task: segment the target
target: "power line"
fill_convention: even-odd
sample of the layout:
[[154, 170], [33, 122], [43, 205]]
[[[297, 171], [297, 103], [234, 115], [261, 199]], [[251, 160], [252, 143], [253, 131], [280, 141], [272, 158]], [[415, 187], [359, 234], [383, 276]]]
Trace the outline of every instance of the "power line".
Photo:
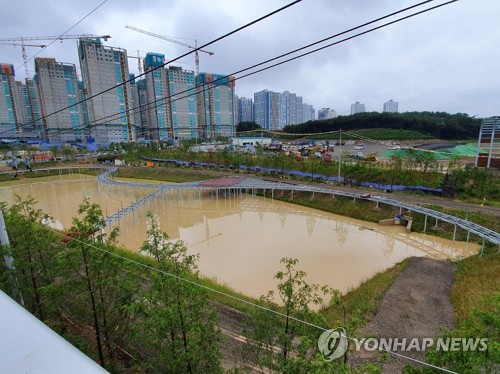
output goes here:
[[[79, 243], [105, 253], [112, 256], [130, 263], [161, 274], [177, 280], [205, 290], [214, 293], [224, 296], [237, 301], [265, 311], [306, 325], [317, 329], [324, 332], [333, 328], [325, 328], [320, 326], [283, 313], [256, 303], [244, 299], [204, 285], [180, 276], [165, 271], [140, 262], [126, 257], [112, 251], [96, 246], [95, 245], [73, 237], [72, 240]], [[378, 349], [401, 358], [415, 362], [435, 369], [454, 374], [458, 374], [458, 373], [425, 362], [384, 348], [377, 346]], [[57, 230], [51, 228], [40, 223], [36, 222], [35, 223], [48, 229], [62, 236], [65, 234]], [[358, 339], [342, 334], [345, 338], [354, 341]]]
[[[434, 0], [427, 0], [422, 2], [378, 18], [342, 32], [330, 36], [283, 54], [235, 72], [228, 75], [235, 75], [250, 70], [254, 68], [292, 54], [331, 39], [348, 33], [387, 18], [433, 1]], [[149, 108], [150, 105], [172, 97], [172, 95], [169, 95], [151, 102], [126, 110], [125, 113], [128, 113], [133, 110], [138, 109], [142, 111], [144, 107], [147, 110], [156, 108], [159, 105]], [[92, 123], [110, 118], [115, 119], [125, 118], [121, 114], [125, 112], [120, 112], [92, 121]], [[152, 72], [164, 66], [168, 63], [175, 61], [185, 56], [185, 54], [170, 61], [138, 76], [135, 79]], [[72, 131], [79, 128], [77, 127], [65, 130], [60, 130], [60, 133]], [[176, 96], [187, 92], [193, 89], [189, 89], [176, 93], [174, 96]], [[52, 115], [66, 109], [70, 108], [71, 105], [56, 112], [50, 114], [45, 117]], [[86, 124], [79, 126], [80, 129], [83, 129], [88, 125]], [[224, 77], [211, 82], [214, 83], [226, 78]], [[90, 97], [78, 103], [80, 103], [91, 98]], [[35, 122], [34, 121], [25, 124], [28, 125]], [[180, 99], [191, 96], [190, 95], [180, 98]], [[36, 121], [43, 119], [43, 117]], [[211, 42], [205, 45], [213, 43]], [[117, 118], [112, 118], [118, 116]]]
[[[58, 38], [60, 38], [65, 35], [79, 24], [82, 22], [108, 1], [109, 0], [105, 0], [101, 3], [81, 19], [76, 23], [59, 36]], [[25, 61], [22, 65], [21, 65], [16, 69], [20, 69], [23, 65], [24, 66], [30, 61], [37, 56], [42, 52], [49, 47], [59, 39], [54, 39], [54, 40], [50, 42], [47, 46], [44, 47], [38, 52]]]
[[[233, 80], [238, 80], [258, 73], [297, 59], [355, 38], [401, 21], [457, 1], [459, 0], [452, 0], [445, 3], [423, 10], [376, 27], [354, 35], [302, 54], [252, 72], [236, 78]], [[333, 35], [302, 47], [256, 64], [244, 69], [235, 72], [228, 75], [236, 75], [254, 68], [287, 56], [334, 38], [348, 33], [371, 24], [433, 1], [434, 0], [427, 0], [422, 2], [378, 18], [342, 32]], [[107, 123], [95, 123], [108, 119], [115, 120], [125, 118], [130, 111], [138, 109], [142, 111], [154, 109], [166, 104], [160, 103], [151, 107], [151, 105], [193, 90], [198, 91], [169, 101], [173, 102], [198, 94], [200, 86], [185, 90], [172, 95], [165, 96], [161, 98], [133, 108], [92, 121], [94, 127], [98, 125], [102, 125]], [[227, 75], [212, 82], [214, 84], [219, 81], [227, 79]], [[74, 129], [60, 130], [60, 133], [73, 131]], [[207, 91], [204, 87], [210, 83], [202, 83], [203, 91]], [[144, 73], [143, 75], [156, 70], [156, 68]], [[87, 123], [79, 128], [86, 128]]]
[[42, 120], [48, 117], [75, 106], [101, 95], [133, 81], [138, 78], [152, 72], [180, 59], [190, 54], [200, 50], [206, 47], [230, 36], [261, 21], [278, 13], [302, 1], [303, 0], [296, 0], [284, 6], [265, 15], [246, 24], [215, 39], [176, 58], [172, 60], [166, 62], [152, 69], [147, 72], [141, 74], [136, 77], [129, 79], [116, 85], [70, 105], [44, 116], [40, 117], [35, 121], [31, 121], [25, 125], [33, 124], [34, 122]]
[[[458, 1], [459, 0], [450, 0], [450, 1], [409, 15], [381, 25], [359, 33], [310, 51], [251, 72], [238, 77], [235, 77], [234, 80], [239, 80], [258, 73], [292, 61], [306, 56], [310, 54], [318, 52], [322, 50], [350, 40], [380, 29], [402, 21]], [[349, 32], [364, 26], [358, 26], [358, 27], [351, 29], [322, 40], [281, 55], [230, 74], [228, 75], [235, 75], [249, 70], [267, 63], [308, 48], [321, 42]], [[164, 104], [163, 102], [152, 107], [150, 105], [170, 98], [177, 95], [193, 90], [194, 89], [190, 89], [174, 94], [176, 95], [170, 95], [129, 110], [133, 110], [139, 108], [143, 109], [145, 105], [147, 110], [154, 109]], [[124, 118], [123, 112], [108, 116], [92, 122], [100, 121], [114, 116], [113, 120]], [[407, 10], [408, 8], [404, 9], [368, 23], [369, 24]], [[193, 93], [170, 101], [176, 101], [196, 94], [198, 93]], [[409, 8], [421, 5], [434, 0], [429, 0]], [[224, 77], [210, 83], [213, 84], [220, 80], [227, 79]], [[99, 124], [94, 124], [95, 126]]]

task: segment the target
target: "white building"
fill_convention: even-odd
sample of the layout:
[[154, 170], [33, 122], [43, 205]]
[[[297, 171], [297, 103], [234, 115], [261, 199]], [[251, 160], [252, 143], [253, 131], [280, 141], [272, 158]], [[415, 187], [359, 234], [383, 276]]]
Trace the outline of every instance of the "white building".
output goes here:
[[396, 113], [398, 112], [398, 102], [396, 102], [391, 99], [387, 102], [384, 103], [383, 108], [383, 112]]
[[351, 115], [353, 114], [366, 112], [365, 104], [363, 104], [359, 102], [356, 102], [351, 105]]
[[235, 146], [243, 147], [250, 146], [255, 146], [259, 144], [263, 146], [268, 146], [272, 143], [272, 139], [268, 137], [235, 137], [237, 138], [232, 138], [232, 144]]

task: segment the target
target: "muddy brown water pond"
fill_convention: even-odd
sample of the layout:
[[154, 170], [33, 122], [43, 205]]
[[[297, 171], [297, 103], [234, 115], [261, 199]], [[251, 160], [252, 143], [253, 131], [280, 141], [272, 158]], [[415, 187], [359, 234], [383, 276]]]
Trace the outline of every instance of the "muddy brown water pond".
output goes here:
[[[146, 238], [146, 213], [151, 210], [159, 217], [161, 229], [173, 240], [184, 240], [191, 253], [199, 253], [199, 269], [203, 275], [214, 278], [250, 296], [258, 297], [275, 288], [274, 274], [281, 269], [279, 262], [282, 257], [299, 258], [299, 268], [305, 271], [309, 282], [329, 285], [344, 292], [409, 256], [424, 256], [443, 259], [453, 259], [470, 256], [478, 251], [479, 246], [472, 243], [457, 242], [418, 233], [406, 233], [402, 226], [387, 227], [274, 200], [242, 194], [225, 197], [193, 190], [179, 192], [173, 190], [139, 208], [116, 223], [120, 230], [119, 243], [128, 250], [137, 251]], [[107, 217], [154, 191], [152, 188], [122, 187], [99, 184], [94, 177], [74, 174], [69, 176], [57, 176], [28, 182], [20, 181], [0, 185], [0, 201], [13, 202], [16, 194], [22, 197], [31, 196], [38, 202], [37, 207], [51, 214], [60, 228], [69, 229], [72, 217], [77, 216], [78, 207], [85, 195], [100, 206]]]

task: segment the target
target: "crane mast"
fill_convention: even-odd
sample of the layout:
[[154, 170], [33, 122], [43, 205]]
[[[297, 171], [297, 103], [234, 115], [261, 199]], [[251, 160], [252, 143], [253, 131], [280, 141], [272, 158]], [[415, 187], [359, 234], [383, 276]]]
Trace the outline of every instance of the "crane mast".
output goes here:
[[[0, 38], [0, 45], [16, 45], [21, 46], [22, 50], [22, 55], [26, 74], [26, 78], [29, 78], [28, 64], [28, 60], [27, 53], [25, 47], [38, 47], [45, 48], [45, 45], [30, 45], [25, 43], [25, 41], [44, 40], [59, 40], [61, 41], [70, 39], [93, 38], [101, 38], [106, 41], [112, 36], [108, 35], [104, 35], [100, 36], [91, 34], [82, 34], [78, 35], [70, 35], [48, 36], [17, 37], [5, 38]], [[9, 43], [11, 42], [20, 42], [18, 43]]]
[[208, 51], [201, 49], [198, 50], [197, 45], [197, 40], [193, 39], [195, 43], [195, 47], [190, 45], [168, 37], [154, 33], [141, 29], [128, 25], [124, 27], [150, 36], [151, 36], [168, 41], [174, 43], [187, 47], [195, 51], [195, 60], [196, 72], [198, 75], [200, 71], [199, 66], [199, 56], [198, 51], [203, 52], [209, 55], [213, 55], [215, 52]]
[[4, 42], [0, 41], [0, 45], [2, 45], [21, 46], [22, 50], [22, 56], [24, 64], [25, 69], [26, 79], [30, 79], [28, 65], [27, 63], [28, 61], [27, 53], [25, 47], [37, 47], [44, 48], [47, 46], [42, 44], [41, 45], [35, 44], [16, 43], [8, 42]]

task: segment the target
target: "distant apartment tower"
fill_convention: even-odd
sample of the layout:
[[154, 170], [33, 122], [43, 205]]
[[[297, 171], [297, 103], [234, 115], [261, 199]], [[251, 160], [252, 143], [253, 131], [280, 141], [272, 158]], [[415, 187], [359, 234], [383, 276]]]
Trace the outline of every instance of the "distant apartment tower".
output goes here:
[[[129, 79], [129, 72], [126, 49], [104, 46], [99, 38], [90, 38], [88, 39], [80, 39], [78, 49], [81, 70], [86, 97], [97, 96], [87, 101], [87, 106], [89, 117], [91, 133], [97, 144], [108, 145], [109, 143], [134, 142], [136, 137], [134, 118], [132, 111], [132, 96], [130, 83], [120, 85]], [[113, 87], [114, 89], [101, 93]]]
[[318, 120], [323, 120], [328, 119], [329, 111], [330, 113], [330, 108], [322, 108], [318, 110]]
[[254, 107], [253, 100], [249, 98], [243, 97], [239, 98], [237, 98], [237, 123], [246, 122], [253, 122], [254, 120], [253, 113], [254, 115]]
[[78, 98], [81, 114], [82, 112], [83, 121], [83, 125], [85, 129], [85, 131], [84, 131], [86, 135], [90, 135], [89, 129], [90, 127], [90, 122], [88, 114], [87, 103], [87, 101], [84, 101], [86, 97], [86, 91], [84, 87], [83, 83], [84, 82], [79, 80], [78, 83], [78, 91], [79, 95]]
[[4, 137], [19, 133], [22, 129], [20, 118], [20, 113], [19, 113], [22, 102], [19, 97], [17, 87], [16, 87], [14, 66], [10, 64], [0, 63], [0, 130]]
[[149, 132], [149, 139], [154, 140], [162, 140], [173, 139], [173, 135], [170, 126], [171, 121], [170, 116], [170, 97], [169, 93], [167, 71], [163, 66], [165, 62], [165, 57], [163, 54], [151, 53], [147, 53], [144, 61], [146, 74], [145, 78], [147, 103], [144, 107], [148, 114]]
[[336, 118], [338, 115], [338, 113], [333, 109], [331, 109], [328, 114], [328, 118], [330, 119], [332, 118]]
[[323, 108], [320, 110], [318, 110], [318, 120], [323, 120], [328, 119], [335, 118], [338, 116], [337, 112], [333, 109], [327, 108]]
[[42, 115], [43, 130], [41, 135], [47, 140], [55, 143], [78, 141], [83, 141], [84, 135], [83, 116], [80, 109], [80, 105], [76, 105], [80, 98], [75, 64], [58, 62], [53, 58], [35, 58], [35, 68], [36, 74], [34, 78], [38, 90]]
[[315, 111], [312, 105], [311, 105], [304, 103], [302, 105], [302, 122], [307, 122], [315, 119]]
[[23, 128], [23, 131], [27, 129], [28, 125], [31, 129], [32, 125], [30, 122], [29, 102], [26, 85], [19, 81], [15, 81], [15, 96], [17, 96], [18, 101], [19, 105], [17, 109], [18, 116], [18, 120]]
[[[193, 71], [188, 70], [184, 70], [180, 67], [170, 65], [167, 69], [167, 74], [170, 100], [169, 101], [171, 114], [170, 117], [170, 129], [172, 134], [175, 139], [193, 139], [199, 137], [198, 126], [198, 118], [197, 97], [195, 89], [195, 75]], [[219, 94], [227, 95], [227, 110], [232, 107], [230, 116], [234, 116], [234, 85], [231, 92], [222, 88], [219, 89]], [[221, 108], [225, 107], [224, 99], [221, 104]], [[231, 123], [234, 127], [234, 117]], [[223, 114], [229, 117], [229, 113]], [[231, 98], [232, 104], [228, 103]]]
[[365, 105], [359, 102], [356, 102], [351, 105], [351, 115], [353, 114], [366, 112], [366, 110]]
[[140, 80], [135, 80], [135, 74], [131, 73], [129, 76], [131, 80], [131, 88], [132, 100], [133, 114], [136, 131], [136, 141], [145, 140], [142, 135], [143, 131], [141, 127], [142, 122], [141, 117], [141, 106], [139, 90], [137, 85]]
[[26, 89], [28, 97], [29, 103], [29, 115], [33, 130], [39, 132], [40, 136], [44, 135], [43, 134], [43, 127], [41, 118], [42, 116], [41, 107], [38, 90], [36, 83], [34, 79], [26, 79]]
[[132, 86], [133, 94], [132, 96], [133, 100], [134, 113], [136, 127], [137, 141], [141, 141], [150, 140], [149, 112], [147, 108], [148, 101], [147, 98], [147, 90], [146, 79], [138, 79], [140, 80], [135, 80]]
[[279, 130], [281, 114], [280, 116], [282, 102], [280, 93], [267, 90], [264, 90], [254, 93], [254, 121], [263, 128], [269, 130]]
[[294, 93], [290, 93], [289, 91], [284, 91], [281, 95], [280, 116], [280, 120], [279, 124], [278, 129], [282, 129], [284, 126], [298, 124], [303, 122], [303, 116], [302, 107], [303, 101], [302, 97], [298, 96]]
[[398, 102], [396, 102], [391, 99], [387, 102], [384, 103], [383, 108], [383, 112], [396, 113], [398, 112]]
[[233, 76], [222, 75], [203, 72], [197, 75], [195, 81], [196, 85], [198, 112], [198, 120], [200, 133], [200, 137], [207, 139], [211, 139], [220, 136], [227, 137], [235, 135], [236, 117], [235, 80]]
[[500, 168], [500, 116], [495, 116], [493, 117], [483, 119], [478, 140], [478, 152], [476, 156], [475, 165], [477, 167]]

